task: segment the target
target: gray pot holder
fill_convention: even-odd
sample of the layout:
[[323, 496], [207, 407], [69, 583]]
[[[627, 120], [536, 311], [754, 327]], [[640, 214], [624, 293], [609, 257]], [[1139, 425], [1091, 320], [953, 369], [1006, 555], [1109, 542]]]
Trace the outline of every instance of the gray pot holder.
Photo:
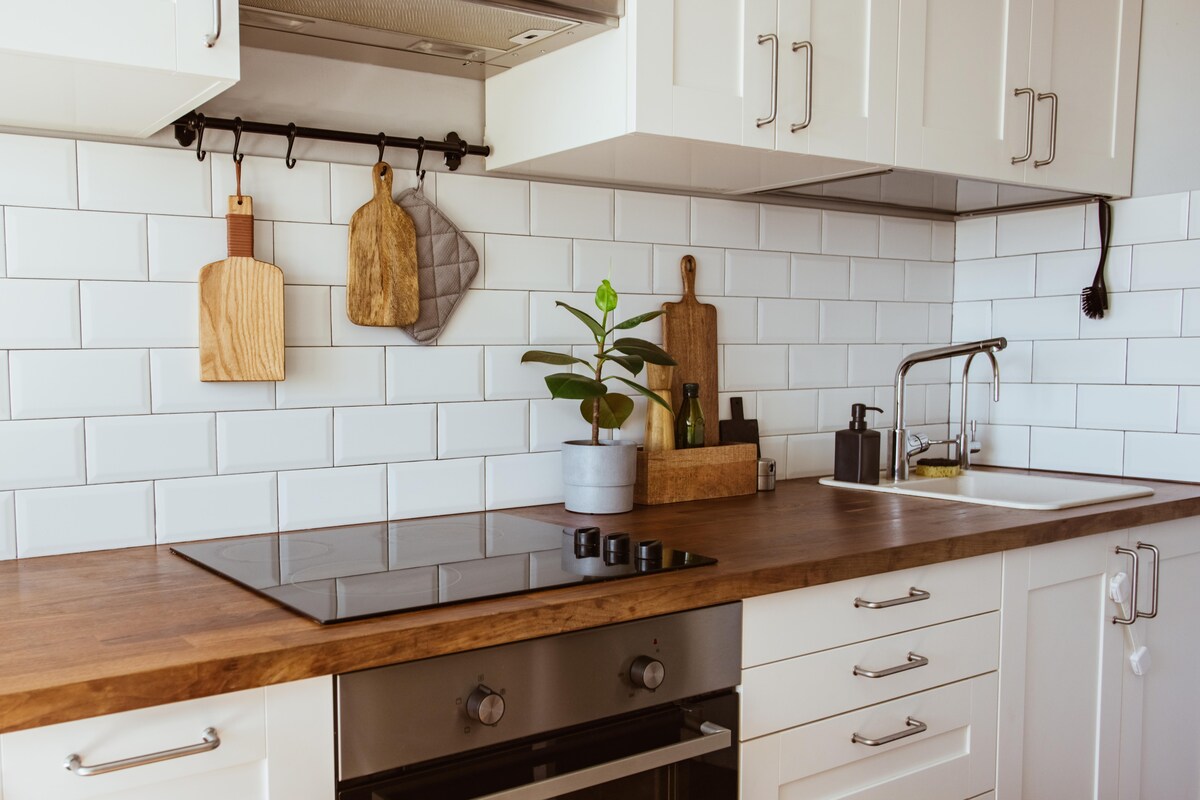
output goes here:
[[419, 315], [416, 322], [400, 328], [419, 344], [431, 344], [438, 336], [477, 274], [479, 267], [478, 253], [461, 231], [418, 189], [408, 189], [400, 194], [396, 201], [412, 218], [417, 236]]

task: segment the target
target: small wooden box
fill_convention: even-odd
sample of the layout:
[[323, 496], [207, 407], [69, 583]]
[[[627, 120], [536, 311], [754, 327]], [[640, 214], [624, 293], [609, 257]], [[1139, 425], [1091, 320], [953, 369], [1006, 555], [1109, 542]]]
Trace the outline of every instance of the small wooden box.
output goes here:
[[635, 504], [653, 505], [703, 499], [753, 494], [757, 491], [757, 447], [752, 444], [725, 444], [695, 448], [655, 452], [637, 451], [637, 473], [634, 495]]

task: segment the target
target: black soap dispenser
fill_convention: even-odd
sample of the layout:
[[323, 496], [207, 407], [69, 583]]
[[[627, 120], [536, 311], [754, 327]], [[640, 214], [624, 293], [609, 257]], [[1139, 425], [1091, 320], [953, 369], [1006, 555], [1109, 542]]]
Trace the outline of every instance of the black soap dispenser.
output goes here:
[[879, 432], [869, 429], [866, 423], [865, 416], [866, 411], [870, 410], [882, 413], [882, 409], [855, 402], [852, 406], [852, 416], [848, 429], [838, 431], [835, 435], [835, 480], [839, 481], [868, 484], [878, 484], [879, 480], [880, 445], [881, 439]]

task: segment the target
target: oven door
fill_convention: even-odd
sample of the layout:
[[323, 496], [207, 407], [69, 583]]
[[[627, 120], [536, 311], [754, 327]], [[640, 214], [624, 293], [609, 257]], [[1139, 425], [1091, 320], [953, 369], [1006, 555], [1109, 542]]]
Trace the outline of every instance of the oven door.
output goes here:
[[530, 739], [380, 776], [370, 776], [340, 787], [338, 800], [587, 800], [735, 800], [737, 796], [736, 738], [727, 715], [713, 712], [732, 708], [736, 719], [736, 694], [693, 705], [674, 705]]

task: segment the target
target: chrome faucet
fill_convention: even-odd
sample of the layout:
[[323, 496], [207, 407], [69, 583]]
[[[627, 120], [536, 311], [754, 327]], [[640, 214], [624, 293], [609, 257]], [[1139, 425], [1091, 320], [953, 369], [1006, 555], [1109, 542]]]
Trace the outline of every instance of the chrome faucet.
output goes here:
[[[909, 457], [928, 450], [932, 446], [945, 444], [954, 446], [960, 467], [969, 468], [971, 452], [978, 452], [978, 447], [974, 440], [974, 425], [967, 433], [967, 377], [971, 361], [976, 354], [985, 353], [992, 362], [994, 397], [999, 400], [999, 369], [994, 354], [1008, 346], [1005, 337], [988, 339], [916, 352], [902, 358], [896, 372], [895, 389], [895, 424], [889, 435], [889, 461], [888, 476], [893, 480], [907, 480], [909, 476]], [[968, 356], [963, 373], [961, 418], [959, 435], [953, 439], [932, 441], [922, 434], [909, 434], [904, 423], [904, 399], [907, 373], [916, 364], [951, 358], [960, 355]]]

